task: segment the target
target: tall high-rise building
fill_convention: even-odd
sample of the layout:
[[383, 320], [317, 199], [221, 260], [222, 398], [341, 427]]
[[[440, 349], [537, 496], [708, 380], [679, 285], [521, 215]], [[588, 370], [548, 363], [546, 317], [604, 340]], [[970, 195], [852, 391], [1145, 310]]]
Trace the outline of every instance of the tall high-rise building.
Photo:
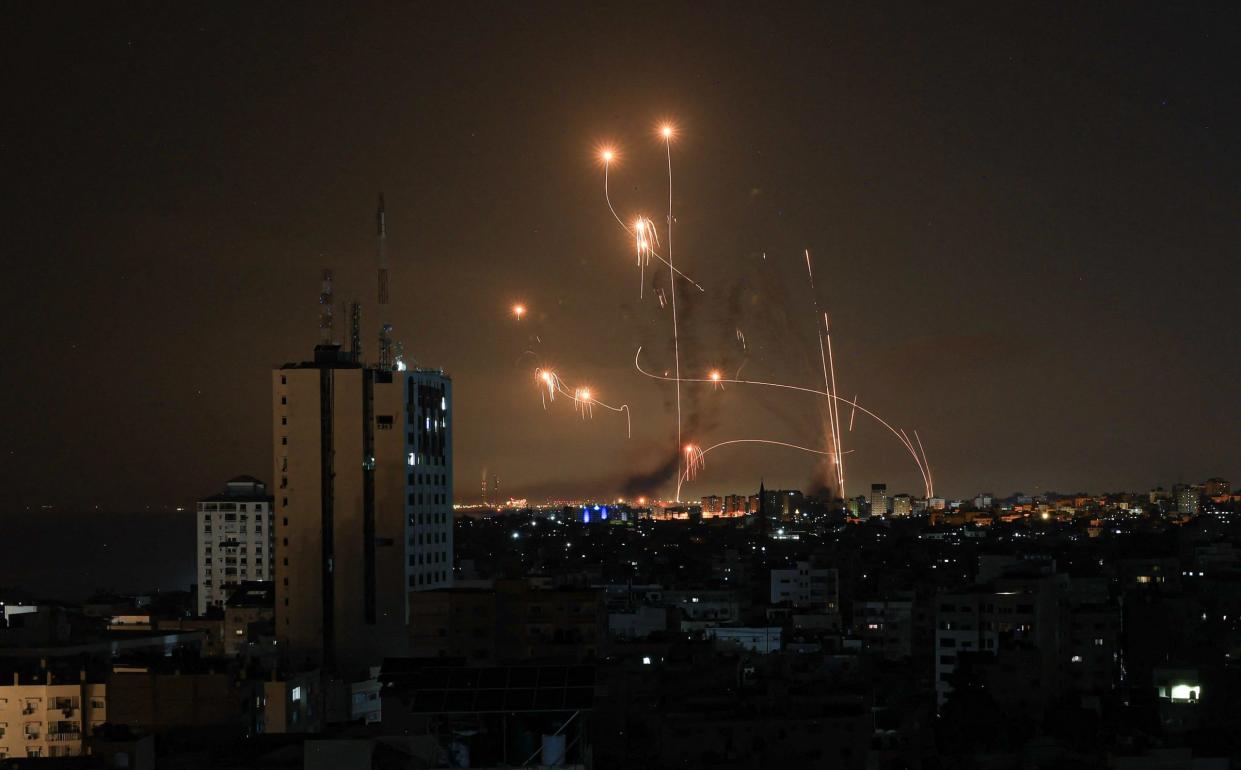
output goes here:
[[910, 495], [906, 494], [898, 494], [892, 498], [892, 515], [895, 517], [906, 517], [911, 515], [913, 511], [913, 501]]
[[273, 439], [276, 478], [277, 632], [295, 662], [309, 661], [349, 676], [407, 649], [408, 592], [450, 586], [452, 582], [452, 501], [451, 380], [440, 370], [403, 370], [363, 364], [336, 344], [317, 345], [313, 361], [287, 364], [273, 372]]
[[871, 484], [870, 503], [870, 515], [875, 516], [886, 516], [888, 513], [888, 505], [889, 501], [886, 484]]
[[1199, 514], [1200, 502], [1203, 490], [1201, 486], [1197, 485], [1177, 485], [1174, 489], [1174, 494], [1178, 512], [1184, 514], [1195, 515]]
[[268, 495], [265, 482], [249, 476], [238, 476], [228, 481], [223, 492], [200, 500], [197, 504], [197, 542], [196, 551], [198, 584], [197, 609], [200, 616], [213, 607], [221, 608], [234, 589], [243, 581], [271, 581], [275, 564], [272, 496]]

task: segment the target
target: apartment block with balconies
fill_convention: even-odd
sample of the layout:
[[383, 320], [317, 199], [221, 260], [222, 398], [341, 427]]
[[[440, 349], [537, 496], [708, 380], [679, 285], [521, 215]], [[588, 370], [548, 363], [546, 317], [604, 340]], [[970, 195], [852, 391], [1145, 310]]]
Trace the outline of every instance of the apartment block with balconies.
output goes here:
[[41, 668], [3, 672], [0, 687], [0, 760], [12, 758], [50, 758], [82, 756], [83, 741], [93, 730], [107, 721], [106, 684], [89, 681], [84, 671], [55, 673]]

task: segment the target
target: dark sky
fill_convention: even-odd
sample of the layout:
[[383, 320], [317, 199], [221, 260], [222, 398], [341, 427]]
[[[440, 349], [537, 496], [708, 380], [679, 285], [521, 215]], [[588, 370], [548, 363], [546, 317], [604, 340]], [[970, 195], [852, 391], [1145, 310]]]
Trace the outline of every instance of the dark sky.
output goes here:
[[[120, 506], [189, 502], [242, 471], [270, 478], [270, 368], [308, 355], [316, 337], [319, 270], [335, 268], [338, 298], [361, 297], [374, 356], [374, 207], [379, 190], [389, 201], [395, 330], [419, 363], [447, 368], [455, 383], [457, 499], [475, 500], [482, 467], [498, 472], [506, 494], [615, 495], [630, 477], [660, 466], [675, 447], [672, 390], [633, 371], [638, 344], [652, 368], [672, 367], [668, 315], [651, 296], [667, 279], [655, 274], [641, 303], [631, 245], [606, 212], [595, 149], [607, 140], [621, 151], [612, 188], [617, 210], [662, 218], [667, 192], [657, 121], [674, 120], [675, 260], [708, 291], [680, 294], [682, 373], [700, 377], [713, 366], [813, 388], [819, 383], [814, 311], [800, 250], [814, 252], [819, 301], [832, 311], [839, 389], [924, 438], [941, 494], [1131, 488], [1237, 474], [1241, 460], [1237, 305], [1241, 140], [1241, 27], [1235, 5], [1102, 3], [850, 4], [474, 4], [450, 2], [371, 5], [6, 3], [0, 27], [5, 76], [3, 253], [2, 478], [9, 503]], [[686, 437], [706, 445], [736, 437], [822, 445], [820, 404], [814, 397], [733, 386], [722, 392], [685, 387]], [[720, 448], [686, 495], [811, 484], [815, 459], [786, 449]], [[896, 441], [861, 418], [845, 437], [850, 494], [884, 480], [892, 491], [919, 491], [913, 464]], [[540, 363], [634, 411], [634, 435], [604, 409], [585, 422], [562, 400], [543, 410], [531, 371]], [[532, 309], [520, 325], [507, 312], [517, 299]]]

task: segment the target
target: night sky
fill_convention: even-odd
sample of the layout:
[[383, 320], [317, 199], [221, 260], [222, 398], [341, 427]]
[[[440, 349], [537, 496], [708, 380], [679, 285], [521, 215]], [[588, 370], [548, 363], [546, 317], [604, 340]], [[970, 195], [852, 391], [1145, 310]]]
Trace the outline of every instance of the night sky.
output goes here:
[[[657, 124], [674, 122], [674, 260], [707, 290], [678, 292], [683, 376], [703, 376], [710, 368], [812, 387], [822, 384], [802, 249], [813, 251], [819, 303], [831, 311], [839, 390], [924, 438], [940, 494], [1137, 489], [1241, 471], [1237, 294], [1241, 237], [1241, 26], [1236, 5], [1096, 3], [743, 5], [434, 3], [302, 5], [6, 3], [0, 28], [5, 74], [3, 254], [5, 343], [0, 431], [7, 506], [187, 504], [240, 472], [270, 478], [270, 368], [309, 356], [316, 339], [320, 269], [334, 268], [338, 299], [362, 299], [369, 358], [375, 358], [374, 215], [378, 193], [387, 195], [395, 333], [418, 364], [444, 367], [455, 379], [457, 501], [476, 501], [483, 466], [500, 475], [503, 494], [612, 496], [665, 462], [676, 446], [672, 389], [633, 370], [637, 345], [652, 369], [672, 368], [669, 315], [654, 298], [667, 276], [650, 274], [643, 302], [631, 244], [605, 207], [597, 148], [614, 144], [613, 201], [624, 217], [646, 212], [662, 227], [668, 187]], [[723, 391], [687, 386], [683, 392], [687, 437], [706, 445], [736, 437], [823, 445], [819, 399], [731, 385]], [[733, 447], [714, 452], [686, 496], [814, 484], [815, 458], [778, 448]], [[921, 492], [913, 463], [894, 439], [860, 417], [845, 437], [849, 494], [884, 480], [892, 491]], [[562, 399], [543, 409], [532, 371], [541, 364], [634, 412], [634, 438], [626, 439], [624, 418], [600, 409], [586, 422]], [[508, 312], [517, 300], [531, 308], [520, 324]]]

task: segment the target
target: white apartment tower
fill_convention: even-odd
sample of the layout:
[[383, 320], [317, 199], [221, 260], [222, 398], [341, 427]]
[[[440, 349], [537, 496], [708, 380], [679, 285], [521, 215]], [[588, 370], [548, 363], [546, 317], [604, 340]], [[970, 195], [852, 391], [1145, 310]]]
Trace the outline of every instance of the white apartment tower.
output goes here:
[[243, 581], [273, 581], [274, 559], [273, 498], [267, 494], [266, 483], [249, 476], [239, 476], [228, 481], [223, 492], [200, 500], [197, 504], [197, 548], [198, 612], [201, 616], [213, 607], [222, 608], [232, 591]]

